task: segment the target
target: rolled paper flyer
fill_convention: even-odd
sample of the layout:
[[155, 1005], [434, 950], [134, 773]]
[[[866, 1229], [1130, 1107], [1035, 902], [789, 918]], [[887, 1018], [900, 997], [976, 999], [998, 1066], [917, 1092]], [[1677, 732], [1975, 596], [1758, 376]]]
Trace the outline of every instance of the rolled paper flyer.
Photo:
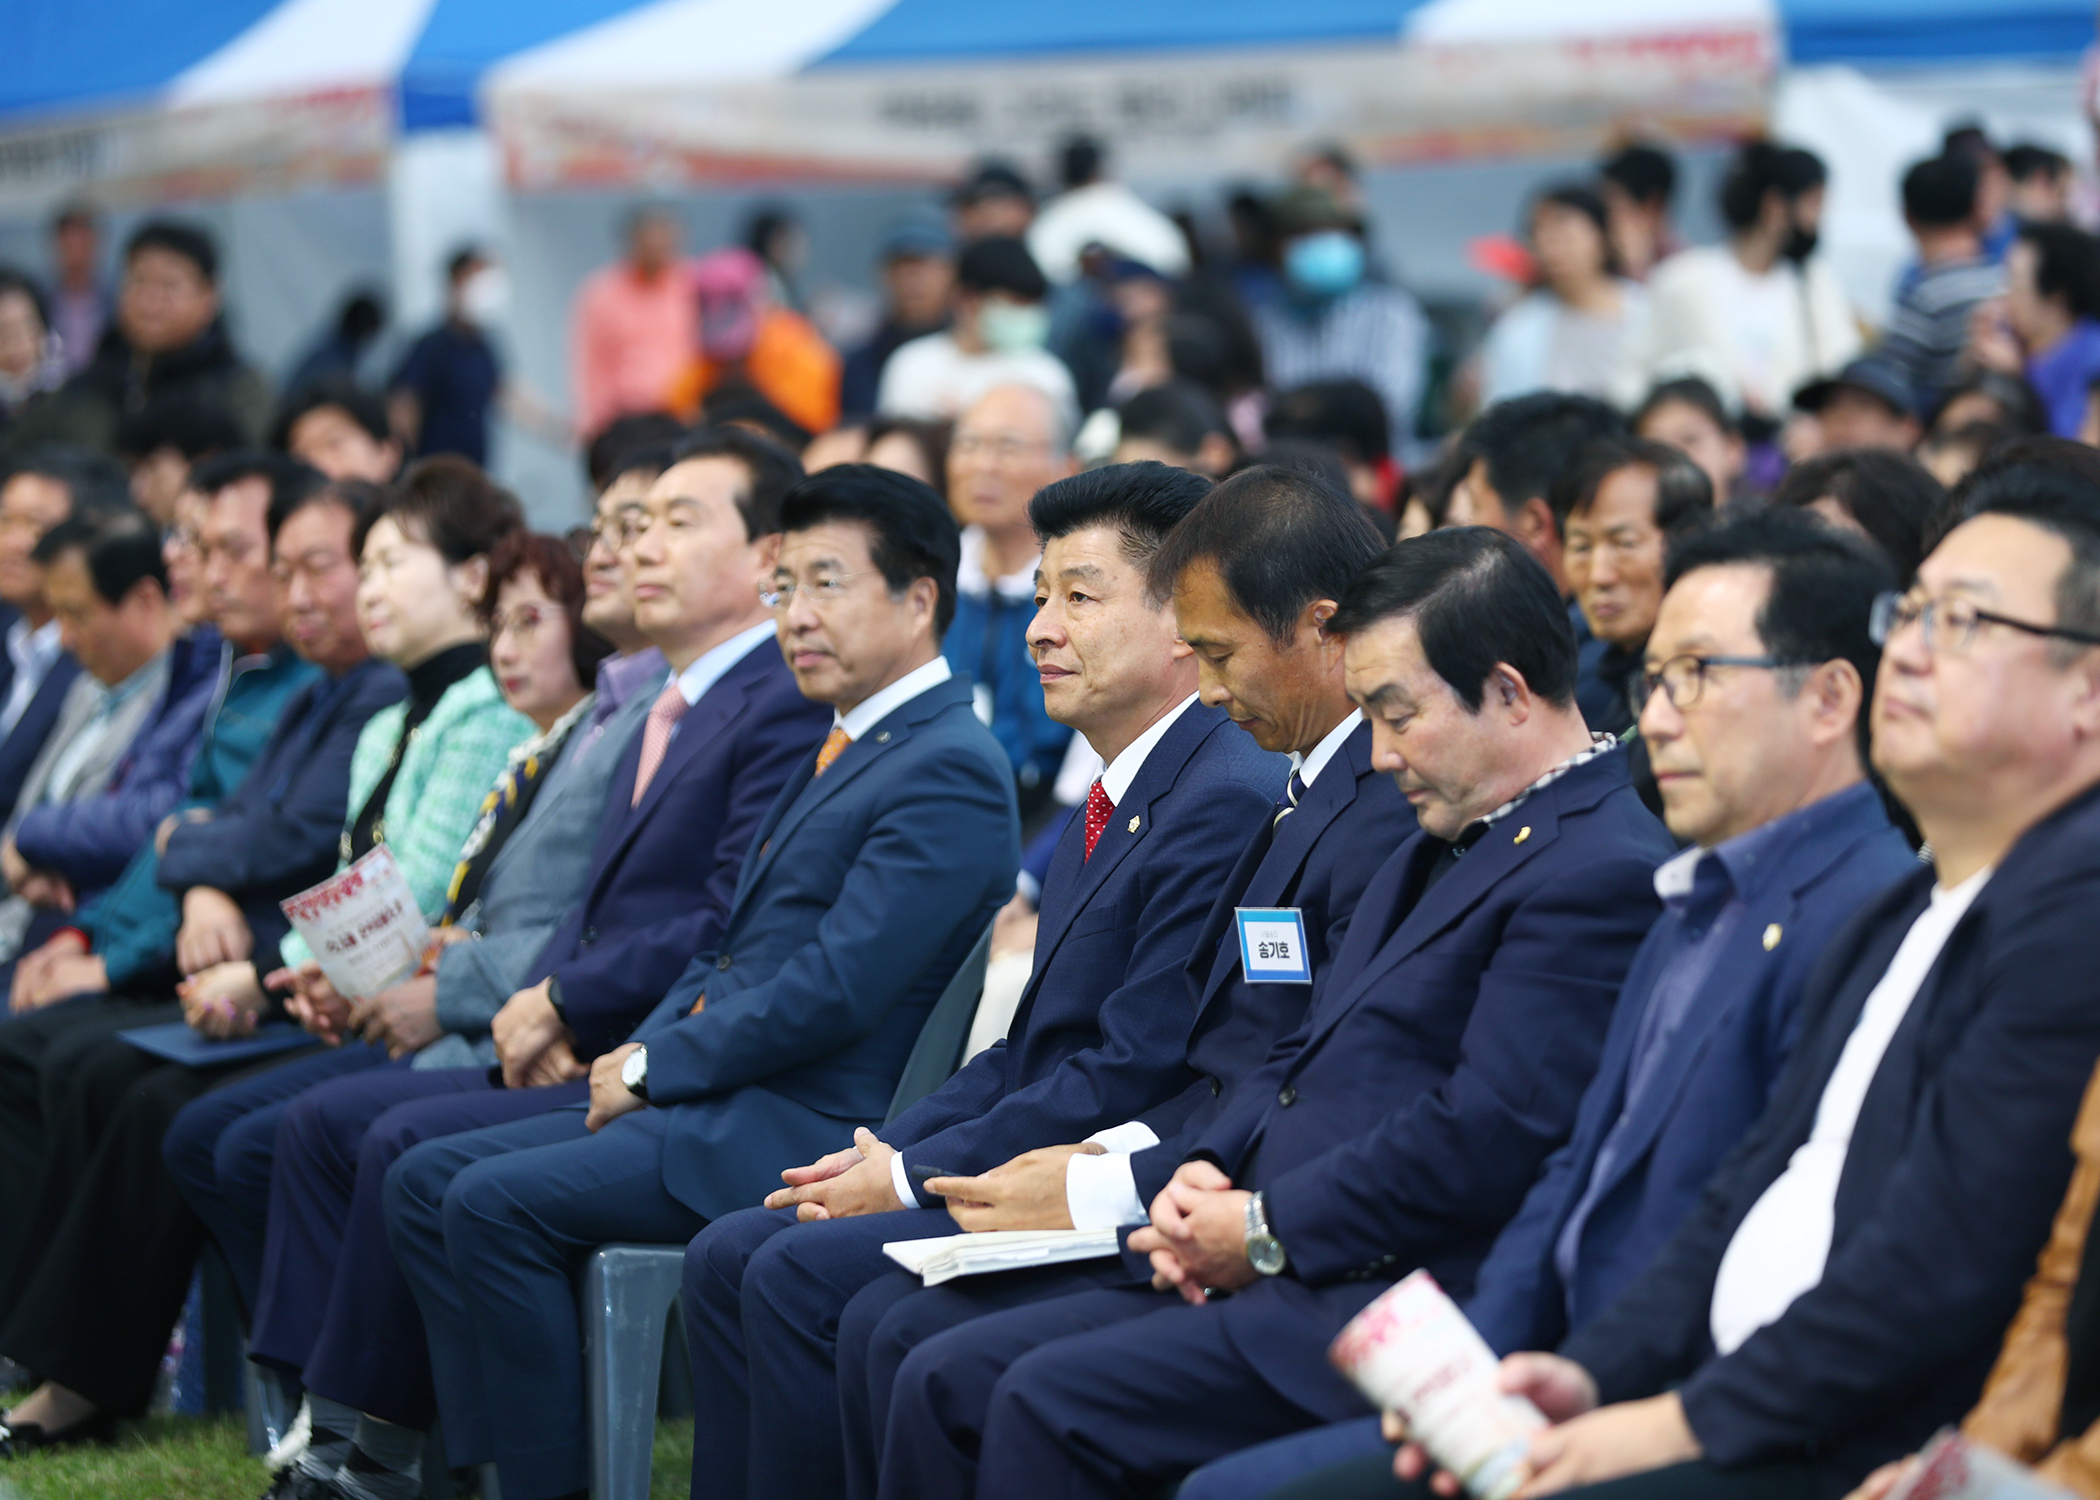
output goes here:
[[1347, 1325], [1330, 1347], [1329, 1360], [1379, 1409], [1399, 1412], [1432, 1461], [1457, 1477], [1474, 1500], [1507, 1500], [1520, 1486], [1532, 1435], [1549, 1424], [1530, 1400], [1499, 1389], [1497, 1357], [1428, 1271], [1416, 1270], [1368, 1305]]

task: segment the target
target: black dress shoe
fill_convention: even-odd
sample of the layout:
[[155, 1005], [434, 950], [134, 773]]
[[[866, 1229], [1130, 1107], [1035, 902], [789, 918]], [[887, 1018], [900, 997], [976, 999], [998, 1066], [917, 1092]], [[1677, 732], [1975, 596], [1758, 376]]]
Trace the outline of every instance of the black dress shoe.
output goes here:
[[82, 1443], [106, 1441], [113, 1435], [116, 1423], [110, 1414], [100, 1411], [54, 1432], [34, 1423], [9, 1424], [0, 1419], [0, 1459], [11, 1459], [33, 1451], [63, 1447]]
[[332, 1477], [317, 1477], [302, 1471], [294, 1464], [277, 1471], [268, 1490], [262, 1495], [261, 1500], [339, 1500], [342, 1492]]

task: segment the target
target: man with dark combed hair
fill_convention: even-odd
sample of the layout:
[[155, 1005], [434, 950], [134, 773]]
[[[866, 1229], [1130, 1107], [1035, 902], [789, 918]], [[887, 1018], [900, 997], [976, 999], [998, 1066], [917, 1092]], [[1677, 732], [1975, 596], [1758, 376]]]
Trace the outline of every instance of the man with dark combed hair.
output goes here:
[[882, 1459], [881, 1493], [902, 1497], [1119, 1495], [1172, 1482], [1196, 1466], [1242, 1446], [1361, 1411], [1361, 1398], [1326, 1362], [1326, 1347], [1348, 1318], [1400, 1277], [1423, 1267], [1459, 1296], [1546, 1157], [1567, 1138], [1625, 972], [1657, 909], [1651, 876], [1671, 844], [1631, 789], [1623, 750], [1588, 733], [1574, 704], [1575, 644], [1553, 580], [1514, 539], [1484, 528], [1460, 528], [1401, 543], [1355, 577], [1328, 625], [1344, 637], [1344, 681], [1371, 721], [1373, 766], [1392, 772], [1420, 823], [1370, 878], [1303, 1022], [1239, 1087], [1204, 1130], [1171, 1148], [1181, 1159], [1127, 1248], [1150, 1259], [1151, 1285], [1117, 1285], [978, 1318], [919, 1344], [900, 1367]]
[[[1152, 462], [1098, 468], [1044, 487], [1029, 512], [1044, 547], [1029, 638], [1050, 715], [1085, 736], [1106, 767], [1062, 835], [1043, 886], [1033, 970], [1006, 1037], [858, 1145], [781, 1173], [788, 1186], [755, 1208], [716, 1221], [689, 1248], [683, 1307], [694, 1349], [698, 1401], [695, 1473], [702, 1489], [770, 1494], [837, 1493], [847, 1464], [838, 1418], [843, 1370], [833, 1335], [847, 1301], [873, 1282], [890, 1291], [884, 1242], [954, 1234], [952, 1174], [1007, 1174], [981, 1192], [1000, 1228], [1068, 1228], [1093, 1199], [1067, 1175], [1068, 1158], [1126, 1139], [1131, 1123], [1193, 1095], [1188, 1038], [1197, 1019], [1186, 970], [1213, 908], [1250, 832], [1275, 816], [1289, 767], [1199, 699], [1199, 670], [1178, 630], [1166, 583], [1147, 567], [1212, 487], [1201, 476]], [[1123, 1217], [1112, 1205], [1093, 1223], [1099, 1228]]]

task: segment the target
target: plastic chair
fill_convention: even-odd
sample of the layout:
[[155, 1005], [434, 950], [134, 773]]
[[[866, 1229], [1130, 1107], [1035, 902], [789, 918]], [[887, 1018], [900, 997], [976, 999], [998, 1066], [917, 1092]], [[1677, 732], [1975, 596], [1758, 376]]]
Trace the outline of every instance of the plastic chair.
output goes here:
[[[672, 1320], [682, 1274], [685, 1246], [617, 1244], [600, 1247], [586, 1259], [580, 1303], [583, 1314], [587, 1412], [590, 1426], [593, 1500], [648, 1500], [652, 1451], [664, 1361], [651, 1357], [664, 1346], [667, 1330], [678, 1334], [676, 1346], [683, 1351], [682, 1325]], [[942, 1084], [958, 1067], [983, 986], [992, 932], [988, 925], [930, 1012], [900, 1077], [887, 1118], [892, 1119]]]

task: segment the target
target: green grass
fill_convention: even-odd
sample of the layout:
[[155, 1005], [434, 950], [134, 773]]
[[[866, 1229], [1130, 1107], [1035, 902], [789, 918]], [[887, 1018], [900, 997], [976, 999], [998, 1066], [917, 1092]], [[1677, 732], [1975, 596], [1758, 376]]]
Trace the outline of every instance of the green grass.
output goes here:
[[[0, 1500], [256, 1500], [268, 1481], [262, 1462], [247, 1453], [243, 1421], [236, 1415], [216, 1418], [158, 1417], [127, 1425], [115, 1443], [34, 1454], [0, 1465]], [[652, 1500], [680, 1500], [689, 1490], [692, 1443], [690, 1422], [658, 1423], [652, 1477]]]

